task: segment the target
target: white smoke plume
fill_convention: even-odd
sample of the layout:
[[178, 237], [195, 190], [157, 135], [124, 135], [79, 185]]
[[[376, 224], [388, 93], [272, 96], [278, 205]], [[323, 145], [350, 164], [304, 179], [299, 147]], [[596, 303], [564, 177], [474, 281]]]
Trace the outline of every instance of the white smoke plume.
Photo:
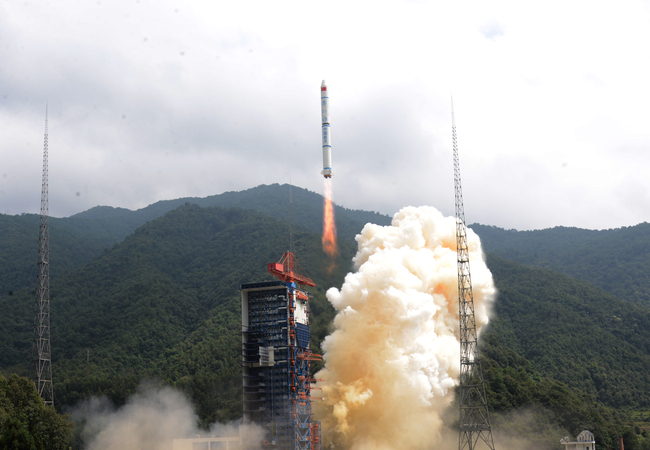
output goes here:
[[198, 418], [190, 402], [183, 393], [171, 387], [156, 387], [144, 382], [124, 406], [115, 409], [108, 399], [94, 397], [85, 401], [71, 412], [72, 419], [81, 427], [81, 437], [85, 450], [139, 450], [144, 449], [173, 450], [173, 439], [178, 439], [215, 436], [220, 437], [242, 437], [242, 449], [260, 449], [263, 436], [262, 428], [246, 423], [241, 430], [239, 424], [213, 424], [208, 432], [197, 428]]
[[[441, 413], [453, 400], [453, 389], [458, 380], [460, 365], [455, 218], [444, 216], [432, 207], [407, 207], [395, 214], [390, 227], [367, 224], [357, 237], [358, 251], [353, 260], [357, 272], [348, 274], [340, 291], [335, 288], [328, 289], [327, 298], [338, 312], [334, 322], [335, 331], [323, 342], [325, 368], [315, 376], [320, 379], [325, 400], [314, 405], [316, 416], [323, 422], [323, 439], [336, 448], [356, 450], [428, 449], [443, 446]], [[479, 238], [471, 229], [467, 232], [477, 326], [479, 330], [488, 323], [488, 314], [496, 293], [491, 275], [483, 259]]]

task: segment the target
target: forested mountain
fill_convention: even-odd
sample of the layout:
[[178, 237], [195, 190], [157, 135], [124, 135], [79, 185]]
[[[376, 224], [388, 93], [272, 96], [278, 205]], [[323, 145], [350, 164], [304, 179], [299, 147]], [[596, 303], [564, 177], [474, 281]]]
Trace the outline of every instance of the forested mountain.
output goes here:
[[[120, 242], [142, 225], [186, 203], [198, 204], [203, 207], [217, 206], [224, 207], [236, 207], [255, 210], [288, 223], [290, 219], [289, 185], [272, 184], [260, 186], [240, 192], [229, 192], [204, 198], [189, 198], [161, 201], [136, 211], [120, 208], [99, 206], [67, 218], [50, 218], [51, 274], [52, 280], [88, 262], [100, 254], [103, 249]], [[4, 296], [35, 284], [36, 276], [35, 267], [38, 245], [39, 216], [31, 214], [13, 216], [0, 214], [0, 297]], [[293, 223], [316, 233], [322, 232], [322, 195], [294, 186], [290, 189], [293, 206]], [[381, 214], [335, 206], [338, 236], [351, 241], [366, 223], [389, 224], [390, 218]], [[285, 225], [285, 235], [289, 225]]]
[[[104, 221], [112, 227], [126, 222], [132, 231], [139, 226], [164, 214], [188, 202], [203, 207], [235, 207], [254, 210], [289, 223], [291, 214], [290, 207], [290, 199], [293, 205], [293, 223], [317, 233], [322, 232], [322, 212], [323, 196], [296, 186], [273, 184], [271, 185], [261, 185], [244, 191], [228, 192], [203, 198], [192, 197], [160, 201], [141, 209], [134, 211], [122, 208], [100, 206], [72, 216], [68, 219], [87, 219]], [[338, 236], [344, 239], [352, 239], [366, 223], [370, 222], [384, 225], [390, 223], [390, 217], [373, 212], [350, 209], [335, 205]]]
[[541, 230], [527, 231], [505, 230], [497, 227], [475, 224], [470, 226], [481, 238], [485, 251], [525, 264], [553, 270], [588, 281], [624, 300], [650, 307], [650, 224], [642, 223], [635, 226], [597, 231], [563, 227]]
[[[601, 405], [594, 401], [593, 397], [580, 391], [571, 389], [549, 376], [544, 376], [527, 360], [500, 342], [498, 334], [492, 326], [482, 338], [481, 353], [492, 426], [499, 447], [507, 448], [511, 447], [535, 449], [559, 449], [558, 437], [569, 435], [575, 436], [586, 428], [595, 434], [598, 449], [616, 448], [618, 444], [618, 436], [622, 434], [625, 440], [625, 448], [629, 450], [650, 450], [650, 438], [642, 441], [631, 427], [624, 427], [622, 416], [613, 409]], [[508, 438], [514, 441], [508, 445]]]
[[[143, 378], [153, 378], [180, 388], [191, 395], [203, 424], [240, 418], [241, 410], [240, 325], [239, 284], [270, 279], [265, 263], [277, 261], [288, 246], [288, 227], [280, 199], [276, 205], [266, 194], [288, 191], [288, 186], [272, 185], [245, 191], [238, 201], [251, 209], [197, 206], [188, 200], [167, 213], [165, 201], [137, 211], [98, 207], [67, 219], [52, 219], [52, 267], [63, 265], [52, 279], [52, 338], [56, 406], [63, 408], [91, 395], [106, 395], [117, 404], [123, 403]], [[626, 435], [626, 450], [641, 450], [635, 432], [624, 427], [630, 412], [650, 410], [650, 310], [622, 300], [585, 281], [555, 272], [524, 265], [492, 254], [487, 261], [499, 291], [493, 322], [482, 337], [485, 373], [495, 426], [524, 436], [540, 448], [557, 448], [558, 434], [576, 434], [585, 428], [593, 430], [602, 448], [614, 446], [619, 433]], [[322, 198], [316, 194], [293, 188], [295, 221], [294, 234], [297, 258], [318, 287], [311, 289], [312, 348], [318, 349], [334, 312], [323, 294], [328, 287], [341, 285], [356, 247], [351, 237], [360, 231], [366, 220], [388, 224], [389, 219], [373, 213], [350, 212], [347, 234], [339, 233], [340, 256], [331, 274], [321, 248]], [[33, 254], [22, 270], [29, 272], [28, 287], [0, 297], [0, 371], [27, 375], [32, 335], [33, 291], [38, 216], [0, 216], [0, 224], [11, 233], [0, 233], [0, 269], [13, 274], [11, 254], [19, 253], [25, 241], [33, 241]], [[616, 252], [616, 245], [600, 245], [620, 230], [599, 232], [565, 229], [538, 235], [516, 235], [512, 244], [502, 235], [514, 232], [473, 225], [487, 248], [501, 254], [527, 249], [532, 236], [536, 253], [551, 261], [565, 249], [594, 246]], [[530, 412], [534, 425], [521, 425], [511, 418], [514, 410]], [[315, 206], [298, 207], [301, 194], [306, 204], [316, 198]], [[232, 202], [237, 193], [227, 193], [220, 201]], [[276, 211], [278, 219], [262, 212], [264, 208]], [[624, 229], [635, 233], [645, 228], [640, 226]], [[347, 214], [337, 212], [337, 223]]]
[[[256, 212], [234, 208], [205, 208], [187, 204], [147, 223], [87, 264], [52, 281], [52, 337], [55, 397], [61, 408], [93, 395], [105, 395], [121, 405], [143, 378], [153, 378], [181, 388], [193, 398], [203, 423], [237, 419], [241, 413], [240, 329], [239, 284], [271, 279], [264, 264], [278, 260], [288, 245], [287, 223]], [[623, 422], [610, 409], [596, 405], [589, 393], [608, 405], [647, 408], [648, 346], [643, 344], [648, 317], [627, 304], [586, 283], [552, 272], [533, 269], [492, 256], [488, 262], [501, 293], [496, 308], [497, 315], [484, 343], [489, 397], [497, 422], [505, 429], [511, 425], [508, 415], [513, 408], [534, 409], [540, 429], [518, 432], [550, 450], [557, 433], [577, 433], [582, 426], [594, 430], [604, 442], [613, 442]], [[341, 251], [336, 268], [329, 274], [318, 235], [298, 226], [294, 232], [298, 260], [318, 285], [312, 292], [312, 346], [317, 350], [334, 312], [323, 296], [328, 286], [340, 286], [355, 249], [351, 241], [340, 239]], [[33, 297], [30, 289], [0, 298], [0, 348], [0, 369], [25, 375], [30, 353]], [[585, 340], [586, 349], [576, 337], [587, 328], [594, 340]], [[623, 364], [623, 355], [632, 360]], [[593, 371], [585, 375], [584, 366]]]
[[[272, 279], [266, 270], [266, 263], [278, 261], [288, 246], [287, 224], [259, 213], [238, 209], [204, 208], [188, 204], [142, 226], [133, 234], [85, 266], [52, 282], [52, 338], [55, 396], [59, 404], [69, 405], [89, 395], [105, 394], [121, 404], [143, 377], [158, 377], [187, 391], [199, 405], [202, 418], [209, 422], [219, 419], [237, 419], [241, 409], [240, 326], [239, 284]], [[312, 307], [315, 316], [314, 342], [319, 331], [323, 336], [331, 314], [322, 314], [329, 306], [324, 298], [325, 287], [340, 283], [349, 269], [353, 250], [352, 242], [341, 241], [340, 262], [330, 274], [321, 249], [320, 236], [296, 227], [294, 234], [296, 253], [305, 270], [316, 282]], [[5, 371], [26, 374], [31, 343], [33, 298], [29, 289], [0, 299], [0, 310], [8, 312], [0, 318], [0, 367]]]
[[[286, 222], [290, 222], [290, 199], [293, 204], [293, 222], [315, 233], [321, 233], [323, 218], [323, 197], [319, 194], [295, 186], [274, 184], [270, 185], [261, 185], [244, 191], [232, 192], [201, 198], [194, 197], [160, 201], [136, 211], [132, 211], [121, 208], [97, 207], [70, 217], [70, 219], [78, 219], [82, 218], [121, 221], [126, 220], [136, 225], [133, 229], [147, 221], [152, 220], [188, 202], [203, 207], [235, 207], [254, 210]], [[385, 225], [390, 223], [391, 218], [382, 214], [360, 210], [354, 210], [335, 205], [338, 236], [344, 239], [352, 239], [367, 222]]]
[[[36, 287], [36, 267], [38, 248], [38, 238], [40, 219], [38, 215], [29, 214], [14, 216], [0, 214], [0, 298], [7, 296], [27, 287]], [[123, 239], [123, 237], [104, 229], [94, 230], [90, 233], [68, 228], [65, 219], [50, 218], [49, 222], [51, 235], [50, 248], [51, 277], [56, 278], [72, 270], [89, 261], [100, 254], [103, 249]]]
[[532, 268], [490, 254], [487, 261], [499, 291], [492, 328], [502, 342], [530, 361], [539, 372], [591, 395], [601, 403], [618, 408], [650, 409], [650, 309], [625, 302], [588, 283], [548, 270]]

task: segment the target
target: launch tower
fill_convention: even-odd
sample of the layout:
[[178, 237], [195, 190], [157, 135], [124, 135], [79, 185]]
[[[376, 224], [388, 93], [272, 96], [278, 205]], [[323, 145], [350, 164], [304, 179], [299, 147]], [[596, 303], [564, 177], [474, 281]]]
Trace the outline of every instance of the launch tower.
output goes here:
[[31, 375], [39, 394], [43, 399], [46, 405], [54, 405], [51, 362], [50, 335], [49, 250], [49, 226], [48, 222], [49, 214], [48, 171], [48, 136], [47, 107], [46, 105], [42, 182], [41, 203], [40, 216], [37, 283], [35, 305], [35, 311]]
[[460, 413], [459, 438], [459, 450], [475, 450], [477, 444], [481, 439], [490, 450], [495, 450], [494, 446], [489, 415], [484, 381], [480, 358], [475, 320], [473, 295], [471, 279], [466, 226], [462, 194], [456, 130], [453, 108], [452, 103], [452, 129], [455, 199], [458, 281], [461, 360], [459, 393]]
[[310, 361], [320, 360], [320, 356], [309, 351], [309, 298], [304, 286], [315, 286], [314, 282], [304, 274], [292, 252], [285, 252], [278, 263], [268, 264], [267, 268], [279, 281], [241, 284], [243, 393], [244, 422], [255, 422], [267, 431], [262, 446], [267, 449], [290, 450], [320, 450], [320, 422], [312, 421], [311, 408], [311, 386]]

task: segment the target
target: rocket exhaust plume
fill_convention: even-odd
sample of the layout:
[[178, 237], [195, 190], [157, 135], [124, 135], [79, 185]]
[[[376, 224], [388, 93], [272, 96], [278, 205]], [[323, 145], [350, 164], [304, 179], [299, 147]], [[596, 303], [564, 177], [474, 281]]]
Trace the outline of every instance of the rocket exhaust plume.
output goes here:
[[[332, 200], [332, 192], [331, 179], [325, 179], [325, 192], [324, 203], [323, 226], [323, 231], [322, 240], [323, 250], [329, 258], [333, 259], [338, 253], [336, 238], [337, 234], [334, 213], [334, 206]], [[330, 271], [334, 264], [333, 260], [330, 269]]]
[[[391, 226], [366, 225], [357, 237], [358, 251], [353, 260], [357, 271], [348, 274], [340, 291], [334, 287], [328, 290], [327, 297], [337, 311], [333, 332], [323, 343], [325, 367], [314, 377], [320, 380], [325, 400], [314, 404], [316, 418], [322, 421], [324, 446], [329, 442], [337, 449], [361, 450], [426, 449], [441, 447], [442, 412], [451, 403], [460, 368], [459, 320], [457, 282], [456, 225], [454, 217], [445, 217], [433, 207], [405, 207], [395, 215]], [[477, 331], [488, 323], [488, 313], [496, 294], [492, 277], [483, 260], [479, 238], [472, 230], [468, 230], [468, 245], [471, 264]]]

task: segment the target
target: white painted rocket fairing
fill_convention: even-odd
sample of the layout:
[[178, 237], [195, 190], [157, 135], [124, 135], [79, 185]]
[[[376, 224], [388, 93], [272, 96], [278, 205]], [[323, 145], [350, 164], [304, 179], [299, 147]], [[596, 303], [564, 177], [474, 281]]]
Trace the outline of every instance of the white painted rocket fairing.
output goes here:
[[333, 175], [331, 157], [331, 141], [330, 134], [329, 111], [329, 97], [325, 80], [323, 80], [321, 87], [321, 105], [322, 127], [322, 140], [323, 162], [323, 169], [321, 173], [325, 178], [331, 178]]

